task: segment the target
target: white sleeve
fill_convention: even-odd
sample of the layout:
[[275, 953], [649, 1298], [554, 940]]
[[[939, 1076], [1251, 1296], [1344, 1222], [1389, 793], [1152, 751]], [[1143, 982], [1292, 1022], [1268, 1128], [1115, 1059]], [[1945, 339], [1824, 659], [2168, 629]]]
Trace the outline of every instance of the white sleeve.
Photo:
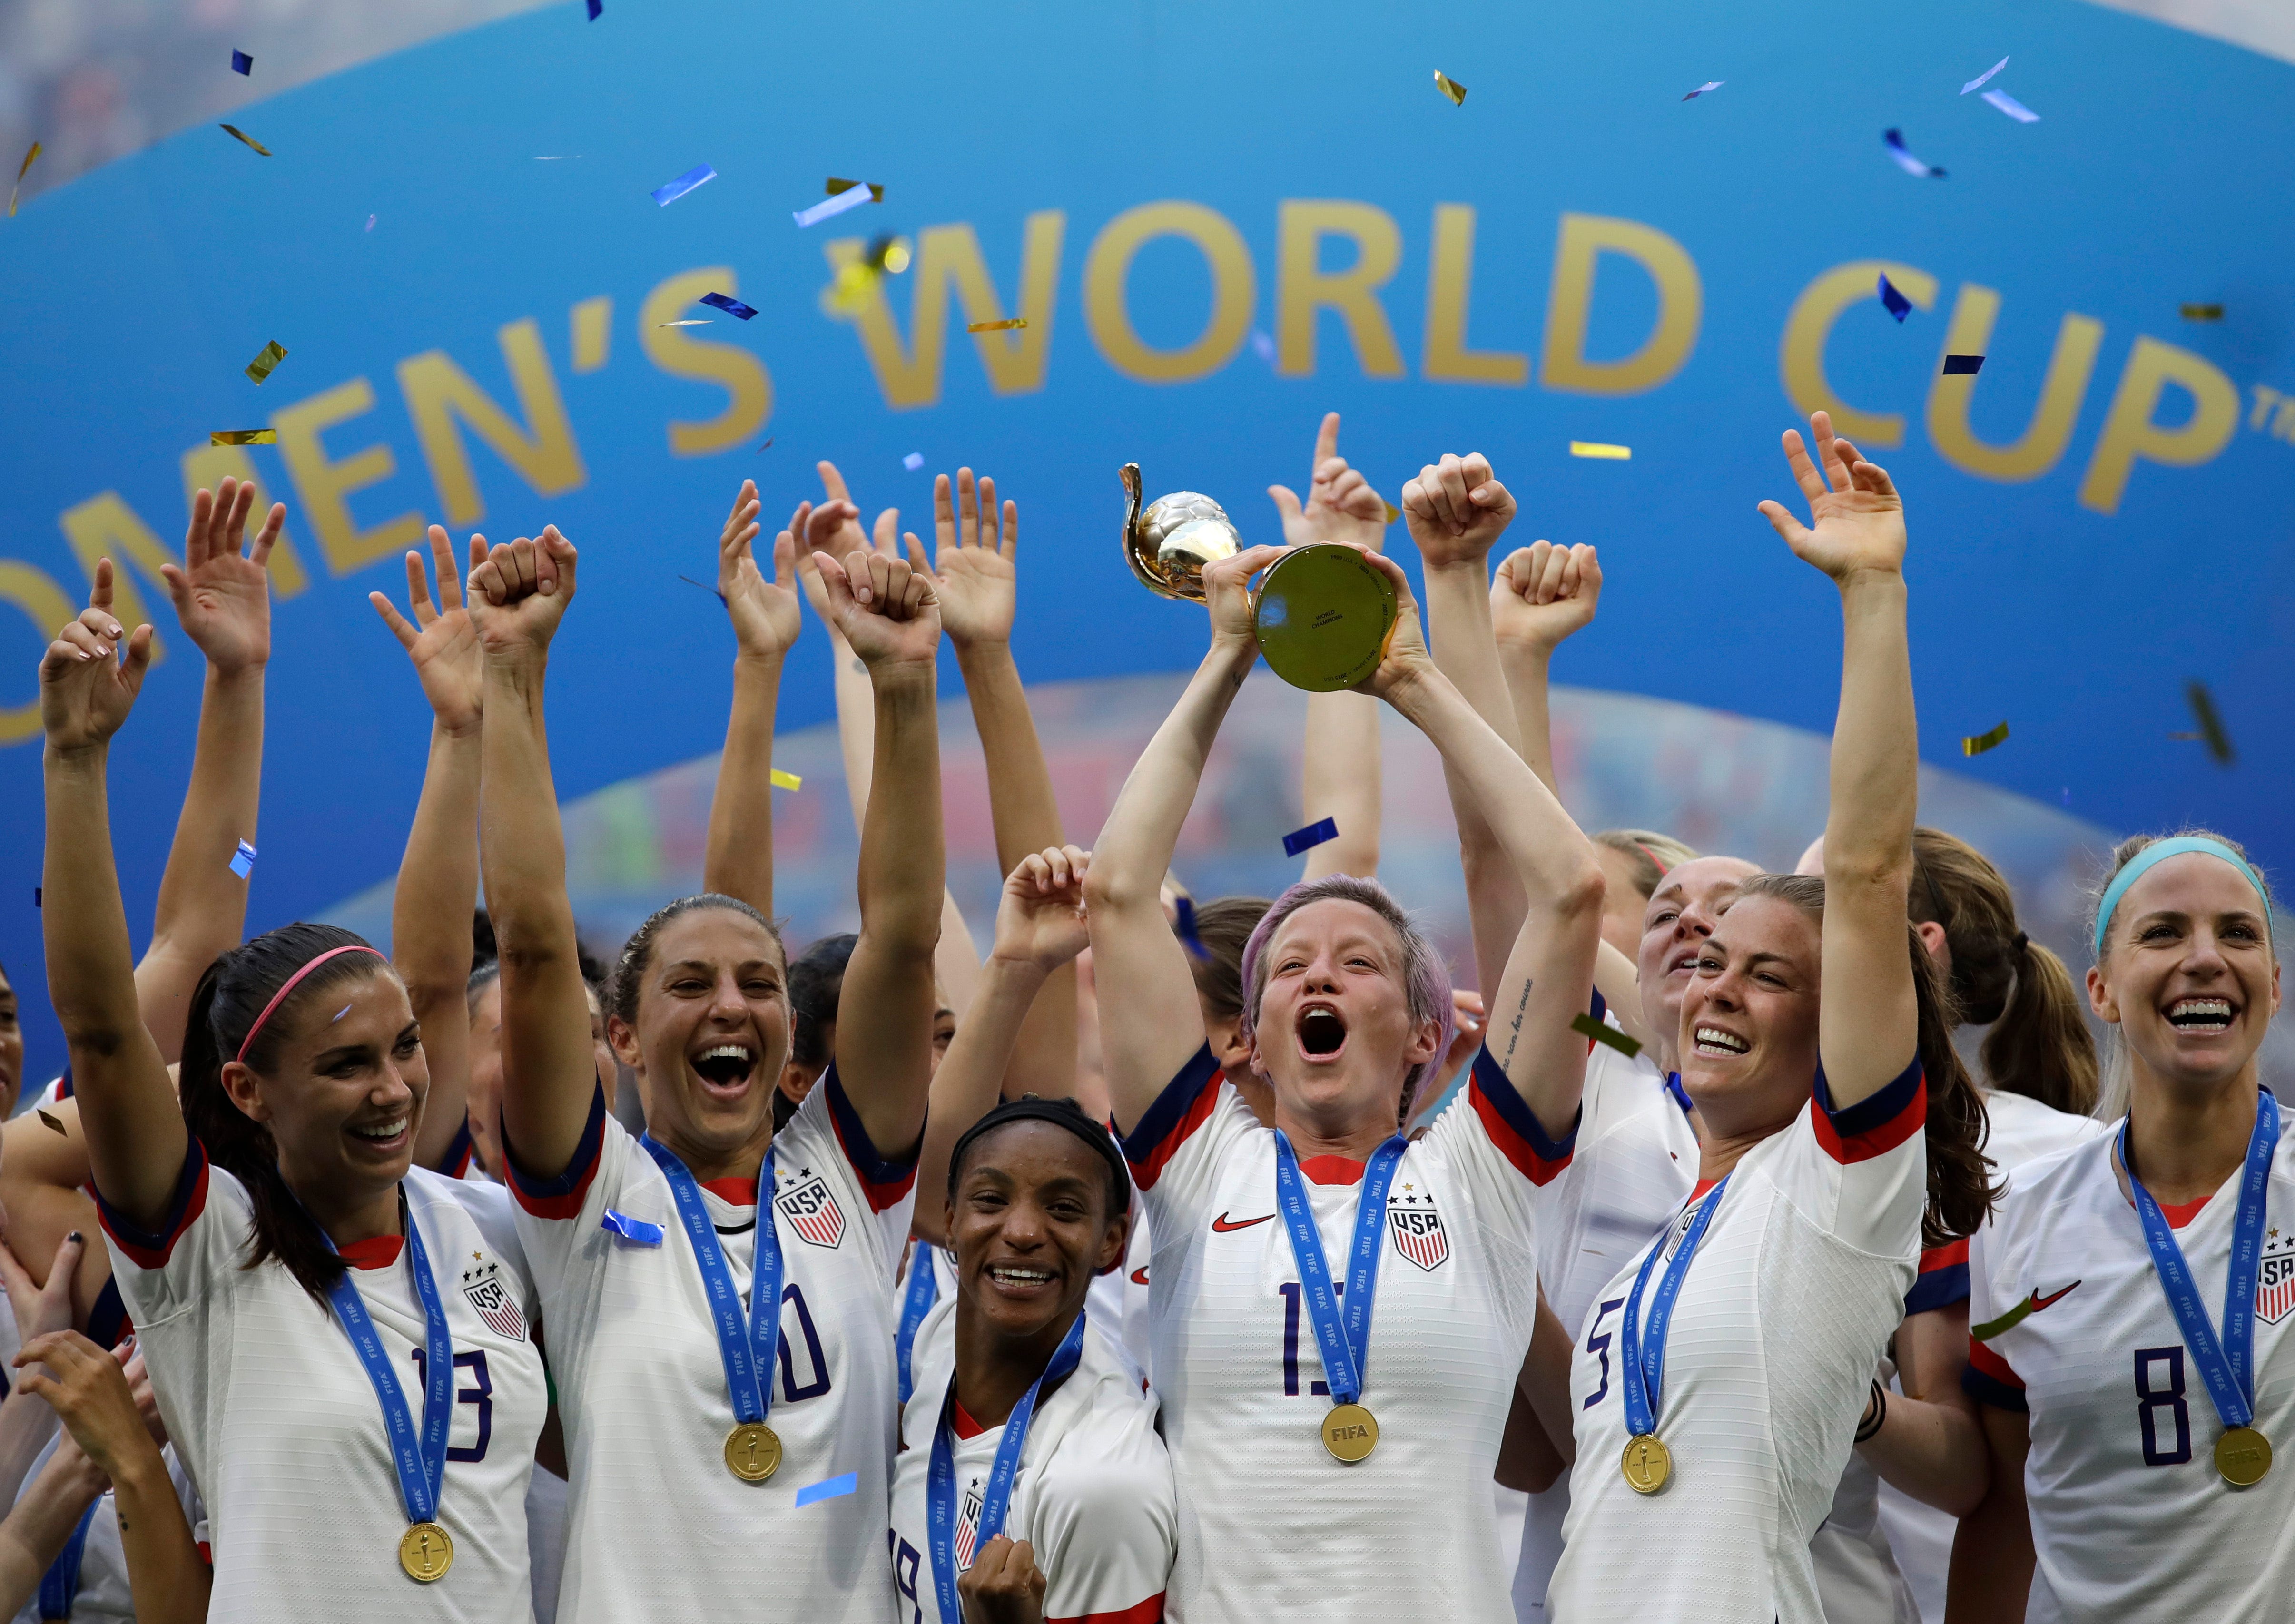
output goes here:
[[1227, 1151], [1260, 1126], [1227, 1082], [1207, 1043], [1198, 1049], [1120, 1143], [1148, 1212], [1157, 1245], [1192, 1238], [1202, 1229]]
[[145, 1231], [98, 1195], [98, 1213], [110, 1245], [115, 1279], [133, 1319], [140, 1328], [163, 1323], [200, 1305], [239, 1268], [253, 1232], [252, 1204], [243, 1186], [231, 1173], [213, 1167], [196, 1136], [188, 1136], [185, 1158], [167, 1211], [156, 1230]]
[[[613, 1239], [601, 1228], [606, 1211], [623, 1205], [635, 1165], [643, 1157], [633, 1138], [607, 1113], [602, 1088], [594, 1091], [590, 1114], [574, 1155], [561, 1173], [543, 1180], [520, 1171], [514, 1150], [504, 1147], [509, 1194], [516, 1204], [519, 1245], [542, 1302], [552, 1305], [568, 1288], [577, 1270], [602, 1270]], [[628, 1215], [666, 1229], [676, 1223], [666, 1199], [646, 1203], [648, 1210]], [[571, 1327], [561, 1324], [550, 1327], [561, 1335], [571, 1334]], [[552, 1316], [546, 1309], [542, 1318], [546, 1325]]]
[[[776, 1157], [776, 1171], [784, 1175], [795, 1170], [787, 1158], [792, 1153], [837, 1169], [839, 1184], [865, 1205], [885, 1280], [894, 1283], [911, 1228], [915, 1193], [915, 1147], [905, 1159], [886, 1157], [874, 1144], [832, 1064], [774, 1141], [789, 1149]], [[784, 1208], [785, 1220], [798, 1216]]]
[[1070, 1434], [1069, 1444], [1090, 1442], [1091, 1450], [1065, 1448], [1055, 1454], [1046, 1478], [1037, 1487], [1033, 1556], [1048, 1582], [1042, 1612], [1047, 1624], [1148, 1624], [1160, 1618], [1175, 1548], [1176, 1493], [1168, 1456], [1153, 1426], [1151, 1408], [1134, 1404], [1122, 1431], [1113, 1433], [1098, 1426]]
[[1916, 1056], [1897, 1078], [1864, 1100], [1836, 1111], [1820, 1068], [1809, 1106], [1785, 1131], [1779, 1154], [1767, 1170], [1785, 1197], [1815, 1228], [1866, 1253], [1914, 1261], [1918, 1257], [1926, 1196], [1925, 1123], [1927, 1101], [1923, 1069]]
[[1486, 1048], [1476, 1052], [1466, 1089], [1445, 1108], [1427, 1136], [1430, 1144], [1466, 1177], [1483, 1222], [1528, 1253], [1535, 1248], [1542, 1190], [1552, 1186], [1572, 1163], [1577, 1127], [1559, 1141], [1552, 1140]]

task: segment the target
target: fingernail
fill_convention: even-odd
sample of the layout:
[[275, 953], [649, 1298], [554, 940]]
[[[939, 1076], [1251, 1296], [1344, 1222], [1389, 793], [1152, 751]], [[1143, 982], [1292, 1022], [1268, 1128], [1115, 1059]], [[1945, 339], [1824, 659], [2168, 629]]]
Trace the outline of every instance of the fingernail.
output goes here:
[[68, 1242], [74, 1244], [83, 1244], [83, 1236], [81, 1232], [75, 1230], [69, 1233], [66, 1238]]

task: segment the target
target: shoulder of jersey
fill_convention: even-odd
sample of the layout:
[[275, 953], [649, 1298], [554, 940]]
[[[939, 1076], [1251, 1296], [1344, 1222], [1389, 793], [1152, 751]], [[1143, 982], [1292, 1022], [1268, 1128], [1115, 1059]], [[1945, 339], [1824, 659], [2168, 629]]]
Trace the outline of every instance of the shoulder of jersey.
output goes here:
[[2079, 1197], [2098, 1179], [2116, 1185], [2110, 1169], [2111, 1134], [2101, 1133], [2017, 1165], [1994, 1216], [1995, 1226], [2002, 1228]]

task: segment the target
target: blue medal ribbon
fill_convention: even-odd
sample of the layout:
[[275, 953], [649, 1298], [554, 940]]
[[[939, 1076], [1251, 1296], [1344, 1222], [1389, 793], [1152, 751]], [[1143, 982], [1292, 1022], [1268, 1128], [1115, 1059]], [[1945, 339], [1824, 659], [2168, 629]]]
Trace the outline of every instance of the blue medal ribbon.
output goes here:
[[44, 1620], [69, 1620], [79, 1587], [85, 1544], [93, 1520], [103, 1499], [100, 1494], [86, 1509], [60, 1554], [45, 1573], [38, 1587], [38, 1618]]
[[1351, 1249], [1344, 1318], [1339, 1310], [1319, 1229], [1288, 1136], [1275, 1130], [1278, 1207], [1287, 1231], [1334, 1406], [1358, 1403], [1361, 1391], [1389, 1189], [1408, 1141], [1398, 1133], [1382, 1144], [1365, 1164]]
[[710, 1305], [735, 1418], [739, 1424], [763, 1423], [770, 1412], [773, 1371], [777, 1362], [782, 1263], [772, 1206], [773, 1158], [768, 1149], [758, 1175], [755, 1253], [749, 1308], [746, 1315], [714, 1223], [695, 1179], [681, 1158], [648, 1134], [639, 1141], [662, 1170], [697, 1258]]
[[404, 1510], [410, 1525], [437, 1522], [454, 1395], [453, 1352], [445, 1311], [415, 1218], [402, 1192], [401, 1205], [407, 1261], [425, 1318], [422, 1420], [419, 1434], [390, 1360], [347, 1269], [328, 1293], [331, 1306], [346, 1332], [380, 1400]]
[[1652, 1302], [1646, 1328], [1641, 1325], [1641, 1303], [1657, 1261], [1664, 1249], [1662, 1236], [1653, 1245], [1639, 1270], [1627, 1302], [1620, 1331], [1623, 1403], [1629, 1437], [1654, 1435], [1662, 1400], [1665, 1348], [1671, 1313], [1695, 1254], [1720, 1204], [1729, 1177], [1726, 1175], [1705, 1197], [1661, 1279]]
[[1664, 1086], [1677, 1106], [1687, 1115], [1694, 1112], [1694, 1106], [1682, 1084], [1678, 1072], [1669, 1072], [1664, 1074]]
[[[984, 1494], [974, 1543], [975, 1555], [1002, 1531], [1028, 1431], [1041, 1388], [1065, 1379], [1079, 1365], [1086, 1323], [1085, 1310], [1080, 1306], [1074, 1322], [1041, 1375], [1015, 1406], [1006, 1422]], [[950, 1411], [955, 1400], [953, 1374], [936, 1424], [928, 1473], [928, 1539], [941, 1624], [963, 1624], [953, 1547], [957, 1511], [952, 1447], [950, 1438]]]
[[2139, 1213], [2147, 1246], [2176, 1321], [2226, 1431], [2250, 1426], [2253, 1419], [2252, 1320], [2270, 1171], [2279, 1136], [2279, 1113], [2275, 1096], [2266, 1089], [2259, 1092], [2256, 1118], [2241, 1176], [2220, 1340], [2208, 1318], [2191, 1270], [2159, 1204], [2142, 1184], [2128, 1156], [2128, 1120], [2123, 1119], [2116, 1147]]
[[896, 1337], [896, 1351], [900, 1402], [904, 1408], [913, 1395], [911, 1360], [914, 1341], [922, 1322], [937, 1301], [938, 1290], [932, 1245], [920, 1238], [911, 1249], [909, 1278], [905, 1286]]

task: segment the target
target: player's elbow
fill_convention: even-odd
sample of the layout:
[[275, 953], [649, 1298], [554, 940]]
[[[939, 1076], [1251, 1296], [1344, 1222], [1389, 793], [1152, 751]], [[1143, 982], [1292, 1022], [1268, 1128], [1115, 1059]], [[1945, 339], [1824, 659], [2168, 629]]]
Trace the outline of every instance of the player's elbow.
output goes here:
[[1605, 875], [1589, 845], [1582, 854], [1561, 877], [1553, 895], [1553, 908], [1558, 916], [1569, 920], [1598, 919], [1604, 909], [1607, 883]]
[[1092, 864], [1085, 875], [1083, 889], [1088, 915], [1104, 919], [1161, 906], [1160, 877], [1130, 871], [1119, 861], [1106, 861], [1095, 852]]

